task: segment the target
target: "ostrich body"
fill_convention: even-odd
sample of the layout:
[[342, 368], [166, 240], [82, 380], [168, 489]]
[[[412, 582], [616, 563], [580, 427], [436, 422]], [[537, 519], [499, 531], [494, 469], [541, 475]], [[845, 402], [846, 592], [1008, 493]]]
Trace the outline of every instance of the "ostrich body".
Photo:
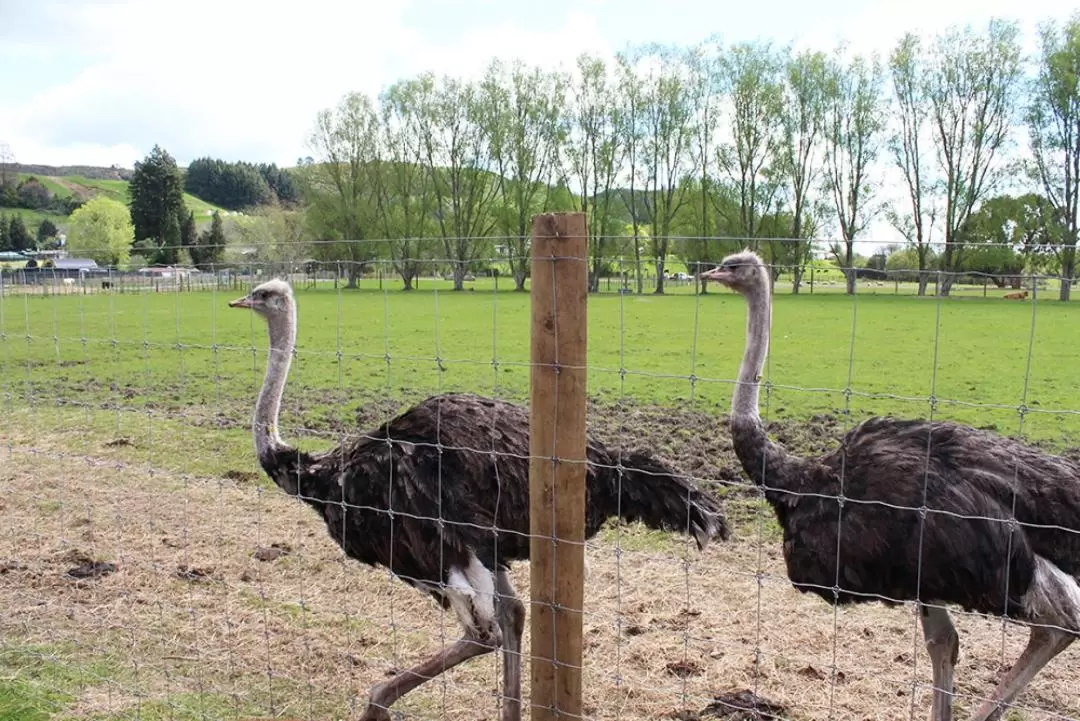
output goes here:
[[847, 604], [878, 600], [890, 605], [918, 601], [925, 642], [932, 662], [934, 687], [931, 719], [948, 721], [952, 713], [953, 676], [960, 641], [946, 605], [1033, 624], [1026, 649], [972, 718], [978, 721], [996, 719], [1049, 660], [1066, 648], [1080, 631], [1080, 535], [1074, 529], [1080, 529], [1080, 466], [1064, 458], [1049, 455], [1011, 439], [951, 422], [870, 418], [846, 434], [837, 450], [818, 458], [797, 458], [769, 439], [758, 411], [759, 385], [769, 342], [771, 303], [768, 272], [758, 255], [748, 251], [726, 257], [719, 267], [701, 274], [704, 279], [719, 281], [744, 296], [748, 307], [746, 348], [733, 397], [730, 424], [734, 447], [745, 472], [762, 489], [783, 529], [783, 551], [789, 577], [795, 589], [816, 594], [830, 603]]
[[[296, 305], [289, 284], [271, 279], [229, 306], [252, 309], [267, 320], [270, 340], [268, 366], [253, 418], [254, 447], [263, 470], [281, 489], [311, 505], [324, 518], [329, 534], [350, 557], [373, 566], [382, 566], [455, 613], [464, 631], [463, 636], [425, 661], [373, 687], [363, 720], [389, 720], [388, 707], [417, 686], [464, 661], [502, 647], [504, 679], [503, 720], [520, 719], [520, 654], [525, 612], [507, 574], [511, 562], [529, 557], [529, 414], [521, 406], [469, 394], [448, 394], [431, 397], [373, 431], [322, 453], [305, 453], [283, 442], [277, 429], [280, 404], [295, 345]], [[694, 487], [647, 453], [614, 454], [591, 437], [588, 442], [586, 537], [593, 537], [607, 519], [640, 520], [650, 527], [691, 533], [701, 549], [715, 537], [727, 538], [728, 531], [718, 498]]]

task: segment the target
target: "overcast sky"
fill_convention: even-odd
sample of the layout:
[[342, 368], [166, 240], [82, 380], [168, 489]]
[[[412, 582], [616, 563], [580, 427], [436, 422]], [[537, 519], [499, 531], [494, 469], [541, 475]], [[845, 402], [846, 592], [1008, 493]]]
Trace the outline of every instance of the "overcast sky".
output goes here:
[[935, 32], [955, 23], [983, 27], [993, 15], [1021, 21], [1026, 48], [1034, 50], [1038, 23], [1048, 18], [1063, 18], [1070, 9], [1059, 0], [885, 0], [778, 0], [738, 3], [697, 0], [553, 0], [522, 2], [486, 0], [363, 0], [354, 3], [320, 0], [275, 4], [242, 0], [130, 1], [0, 0], [0, 137], [23, 163], [131, 166], [158, 142], [183, 165], [199, 155], [291, 165], [308, 152], [304, 142], [316, 113], [353, 89], [376, 93], [396, 79], [427, 70], [465, 76], [479, 75], [494, 55], [550, 66], [568, 65], [583, 51], [609, 56], [631, 44], [653, 41], [691, 45], [716, 32], [727, 43], [768, 37], [777, 43], [829, 49], [844, 39], [856, 50], [886, 53], [905, 30]]

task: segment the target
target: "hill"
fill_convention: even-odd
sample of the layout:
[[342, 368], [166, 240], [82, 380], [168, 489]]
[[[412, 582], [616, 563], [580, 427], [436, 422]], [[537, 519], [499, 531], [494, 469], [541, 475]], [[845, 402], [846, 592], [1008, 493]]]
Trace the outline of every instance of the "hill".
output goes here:
[[[126, 205], [130, 198], [128, 180], [134, 171], [115, 167], [109, 168], [90, 166], [54, 166], [15, 164], [9, 167], [18, 183], [33, 175], [49, 192], [60, 199], [71, 198], [83, 201], [101, 194]], [[46, 217], [63, 229], [69, 215], [56, 211], [0, 207], [0, 215], [21, 215], [28, 227], [35, 227]], [[185, 192], [184, 201], [188, 209], [194, 213], [197, 225], [209, 224], [213, 211], [221, 209], [223, 216], [231, 213]]]

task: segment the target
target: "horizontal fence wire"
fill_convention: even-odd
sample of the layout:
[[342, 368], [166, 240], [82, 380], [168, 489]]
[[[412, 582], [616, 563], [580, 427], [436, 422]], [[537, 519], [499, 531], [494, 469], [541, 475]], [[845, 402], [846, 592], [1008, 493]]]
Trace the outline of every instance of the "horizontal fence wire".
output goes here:
[[[463, 420], [435, 407], [432, 435], [390, 440], [380, 427], [430, 395], [466, 392], [524, 407], [529, 394], [528, 300], [507, 271], [483, 275], [507, 260], [498, 254], [475, 259], [462, 280], [474, 293], [452, 291], [454, 260], [430, 258], [412, 293], [402, 293], [392, 258], [305, 262], [252, 261], [199, 270], [130, 271], [5, 270], [0, 276], [0, 362], [5, 458], [1, 498], [8, 521], [0, 549], [0, 663], [12, 692], [76, 716], [185, 718], [334, 717], [363, 714], [371, 689], [461, 637], [462, 598], [499, 607], [502, 591], [457, 566], [450, 546], [421, 539], [416, 529], [485, 541], [490, 559], [532, 538], [528, 530], [455, 517], [456, 485], [473, 483], [456, 459], [479, 458], [502, 474], [529, 466], [529, 449], [503, 447], [513, 421], [479, 414], [471, 419], [488, 430], [466, 442], [446, 439]], [[783, 558], [784, 534], [766, 497], [784, 504], [833, 503], [839, 509], [835, 568], [848, 545], [873, 542], [844, 536], [843, 516], [867, 508], [1005, 526], [1014, 533], [1078, 533], [1070, 526], [940, 508], [803, 489], [755, 486], [740, 465], [726, 423], [747, 328], [742, 300], [710, 283], [703, 294], [689, 273], [663, 297], [599, 288], [589, 307], [589, 429], [612, 452], [610, 462], [590, 462], [589, 474], [613, 474], [623, 499], [631, 449], [653, 452], [688, 482], [720, 494], [733, 537], [699, 552], [684, 528], [658, 532], [635, 524], [609, 523], [585, 543], [584, 717], [599, 719], [717, 716], [756, 704], [762, 718], [915, 718], [928, 716], [933, 684], [918, 609], [944, 607], [938, 600], [864, 593], [841, 576], [793, 590]], [[836, 448], [841, 437], [873, 414], [962, 422], [1075, 458], [1079, 410], [1071, 406], [1067, 306], [1056, 304], [1058, 276], [1037, 272], [1002, 274], [933, 270], [925, 302], [897, 298], [901, 275], [889, 276], [894, 294], [861, 277], [849, 297], [840, 282], [821, 298], [784, 297], [785, 264], [779, 263], [771, 347], [761, 381], [761, 415], [771, 434], [792, 452], [810, 459]], [[431, 505], [421, 505], [397, 463], [372, 480], [388, 504], [347, 500], [336, 476], [325, 495], [279, 492], [252, 449], [253, 413], [269, 358], [265, 322], [227, 304], [275, 276], [290, 281], [298, 308], [297, 340], [275, 432], [304, 451], [374, 446], [435, 464]], [[975, 710], [1019, 654], [1028, 632], [1000, 615], [947, 606], [961, 631], [955, 715]], [[494, 718], [505, 701], [504, 662], [495, 654], [439, 675], [391, 707], [411, 718]], [[1080, 698], [1068, 681], [1073, 648], [1049, 663], [1010, 707], [1037, 718], [1080, 718]], [[614, 289], [635, 287], [636, 258], [608, 259]], [[508, 576], [530, 614], [527, 564], [521, 563]], [[522, 646], [523, 714], [529, 714], [529, 639]], [[496, 508], [515, 501], [505, 489], [522, 478], [499, 475]], [[1013, 290], [1014, 276], [1030, 307], [991, 301]], [[833, 606], [813, 593], [864, 598], [872, 603]], [[377, 570], [347, 556], [390, 553]], [[388, 536], [367, 535], [350, 518], [368, 518]], [[640, 482], [652, 486], [664, 474], [646, 468]], [[954, 299], [933, 292], [949, 276]]]

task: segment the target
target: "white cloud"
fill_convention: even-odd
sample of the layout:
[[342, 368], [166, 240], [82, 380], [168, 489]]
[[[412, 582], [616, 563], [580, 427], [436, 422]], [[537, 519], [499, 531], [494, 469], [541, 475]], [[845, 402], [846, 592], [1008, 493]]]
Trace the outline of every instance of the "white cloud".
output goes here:
[[282, 6], [280, 11], [265, 3], [192, 0], [177, 7], [179, 11], [163, 12], [160, 3], [122, 1], [74, 7], [57, 1], [22, 5], [0, 39], [19, 39], [19, 56], [44, 58], [58, 49], [92, 59], [68, 80], [42, 89], [21, 105], [6, 108], [0, 99], [0, 134], [26, 162], [132, 164], [158, 142], [184, 163], [200, 155], [291, 163], [305, 151], [304, 142], [318, 109], [335, 104], [344, 93], [356, 90], [375, 94], [398, 77], [426, 70], [466, 76], [480, 75], [494, 56], [547, 64], [569, 62], [581, 51], [604, 47], [593, 17], [578, 12], [547, 30], [522, 29], [511, 22], [494, 22], [459, 36], [431, 43], [405, 24], [410, 0], [349, 4], [320, 0]]

